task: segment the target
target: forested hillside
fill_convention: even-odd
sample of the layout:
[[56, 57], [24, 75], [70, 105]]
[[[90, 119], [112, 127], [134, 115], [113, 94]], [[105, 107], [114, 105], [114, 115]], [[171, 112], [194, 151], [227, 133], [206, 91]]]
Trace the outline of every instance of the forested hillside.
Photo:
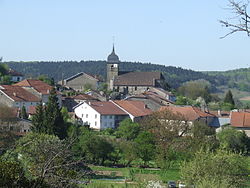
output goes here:
[[[14, 69], [22, 73], [27, 77], [36, 77], [39, 75], [46, 75], [53, 78], [57, 81], [62, 79], [62, 77], [67, 78], [75, 74], [80, 72], [84, 72], [99, 75], [105, 78], [106, 76], [106, 61], [79, 61], [81, 62], [73, 61], [64, 61], [62, 62], [6, 62], [9, 66], [9, 67]], [[127, 62], [120, 62], [120, 71], [161, 71], [164, 75], [167, 81], [171, 87], [176, 88], [180, 86], [184, 82], [192, 80], [203, 79], [208, 80], [212, 85], [216, 86], [221, 84], [225, 81], [223, 78], [217, 79], [218, 76], [212, 76], [199, 72], [191, 70], [183, 69], [179, 67], [159, 65], [149, 63]]]
[[226, 71], [218, 71], [206, 72], [209, 76], [218, 77], [216, 78], [221, 78], [225, 81], [224, 84], [230, 88], [235, 88], [241, 91], [245, 91], [249, 92], [250, 90], [250, 68], [240, 68], [242, 69], [238, 69]]

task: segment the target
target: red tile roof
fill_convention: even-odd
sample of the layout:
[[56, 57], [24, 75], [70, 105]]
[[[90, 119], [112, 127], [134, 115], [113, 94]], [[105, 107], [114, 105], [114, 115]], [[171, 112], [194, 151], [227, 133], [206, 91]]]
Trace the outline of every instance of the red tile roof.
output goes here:
[[13, 84], [17, 86], [28, 87], [32, 87], [37, 91], [42, 94], [49, 94], [53, 87], [42, 81], [33, 79], [26, 79], [22, 81], [15, 84]]
[[177, 113], [181, 114], [182, 115], [187, 119], [185, 120], [192, 121], [199, 119], [197, 118], [208, 117], [215, 117], [215, 116], [209, 113], [201, 111], [199, 108], [191, 106], [162, 106], [159, 111], [169, 110], [176, 114]]
[[135, 101], [115, 100], [117, 101], [112, 101], [126, 111], [130, 114], [136, 117], [147, 116], [145, 115], [149, 115], [153, 112], [149, 109], [148, 109], [144, 103], [145, 102], [139, 101]]
[[31, 93], [22, 88], [23, 87], [12, 85], [2, 85], [0, 86], [4, 89], [0, 89], [3, 92], [9, 97], [15, 101], [20, 102], [39, 102], [40, 100], [40, 99]]
[[92, 102], [88, 103], [91, 107], [101, 114], [104, 115], [127, 115], [127, 113], [122, 110], [114, 104], [112, 102], [108, 101], [103, 101], [105, 102]]
[[27, 113], [32, 115], [36, 114], [36, 106], [29, 106], [28, 111]]
[[80, 95], [73, 96], [70, 98], [81, 100], [98, 100], [94, 97], [86, 94], [78, 94]]
[[12, 69], [9, 69], [8, 71], [8, 75], [15, 76], [22, 76], [24, 75]]
[[230, 122], [233, 127], [249, 127], [250, 129], [250, 113], [248, 112], [232, 112], [231, 115], [231, 122]]

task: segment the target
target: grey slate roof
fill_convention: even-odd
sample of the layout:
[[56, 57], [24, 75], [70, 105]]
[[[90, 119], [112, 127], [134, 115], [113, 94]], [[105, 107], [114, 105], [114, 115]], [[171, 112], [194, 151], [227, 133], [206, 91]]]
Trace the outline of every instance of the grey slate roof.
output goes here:
[[162, 72], [128, 72], [130, 73], [123, 74], [116, 77], [115, 76], [114, 82], [114, 86], [155, 86], [155, 81], [158, 80], [162, 79], [163, 77], [161, 73]]

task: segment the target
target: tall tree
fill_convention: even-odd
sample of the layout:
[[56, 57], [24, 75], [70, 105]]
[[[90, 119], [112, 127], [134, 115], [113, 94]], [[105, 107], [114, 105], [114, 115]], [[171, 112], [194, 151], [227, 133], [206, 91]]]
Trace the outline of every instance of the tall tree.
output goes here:
[[20, 117], [23, 119], [28, 119], [28, 114], [27, 114], [25, 106], [22, 106], [21, 113], [20, 112]]
[[65, 138], [67, 135], [67, 125], [64, 121], [62, 113], [58, 103], [58, 99], [57, 94], [55, 89], [53, 88], [50, 93], [49, 99], [47, 104], [45, 108], [45, 119], [44, 124], [47, 130], [48, 135], [49, 134], [53, 134], [57, 136], [61, 139]]
[[44, 109], [42, 103], [38, 104], [40, 105], [37, 105], [36, 109], [36, 113], [32, 116], [32, 126], [31, 128], [32, 132], [41, 133], [49, 133], [46, 128], [44, 124]]
[[231, 90], [229, 90], [226, 94], [225, 98], [224, 99], [224, 103], [228, 103], [234, 106], [235, 104]]

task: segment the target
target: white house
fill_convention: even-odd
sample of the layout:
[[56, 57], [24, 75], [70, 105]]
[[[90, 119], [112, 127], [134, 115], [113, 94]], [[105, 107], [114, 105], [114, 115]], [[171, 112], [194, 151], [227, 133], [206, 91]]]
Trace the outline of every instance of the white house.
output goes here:
[[85, 102], [81, 103], [74, 107], [74, 111], [77, 118], [81, 119], [82, 123], [86, 125], [89, 125], [90, 127], [91, 128], [99, 130], [109, 128], [114, 128], [118, 127], [120, 122], [124, 119], [129, 117], [129, 115], [115, 104], [109, 101], [105, 101], [101, 102]]

